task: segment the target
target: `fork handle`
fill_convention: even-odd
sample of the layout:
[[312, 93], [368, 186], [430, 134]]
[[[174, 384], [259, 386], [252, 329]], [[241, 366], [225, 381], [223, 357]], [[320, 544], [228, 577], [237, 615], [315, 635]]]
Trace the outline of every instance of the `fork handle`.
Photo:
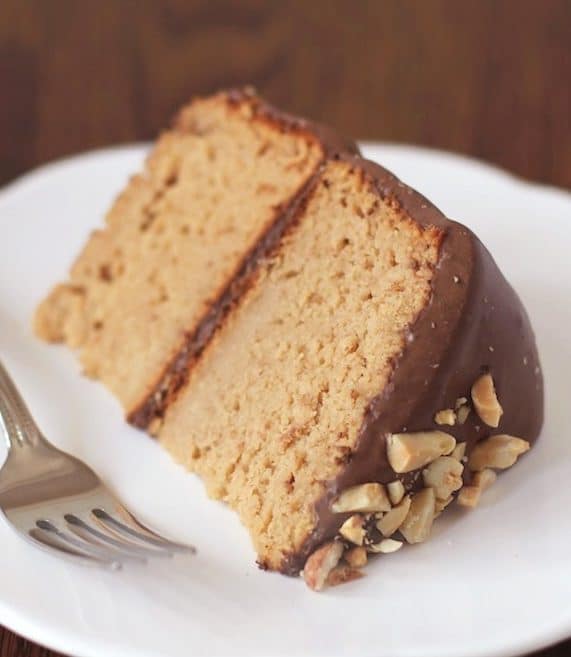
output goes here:
[[41, 438], [41, 434], [24, 401], [8, 373], [0, 360], [0, 425], [3, 425], [4, 431], [9, 448], [26, 446], [36, 444]]

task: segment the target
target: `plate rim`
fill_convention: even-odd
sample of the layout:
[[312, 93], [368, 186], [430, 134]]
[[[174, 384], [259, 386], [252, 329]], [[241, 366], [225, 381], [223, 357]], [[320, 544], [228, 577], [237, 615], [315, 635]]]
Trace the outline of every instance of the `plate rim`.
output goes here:
[[[46, 620], [29, 620], [0, 599], [0, 608], [3, 627], [31, 641], [56, 651], [72, 654], [76, 657], [99, 657], [108, 647], [105, 640], [93, 645], [83, 639], [81, 633], [62, 634], [46, 625]], [[463, 166], [467, 165], [501, 178], [506, 183], [523, 187], [536, 192], [560, 197], [564, 201], [571, 203], [571, 191], [544, 183], [524, 179], [497, 165], [458, 153], [405, 143], [370, 141], [360, 141], [359, 145], [367, 149], [389, 148], [402, 153], [420, 153], [424, 156], [443, 158]], [[129, 156], [136, 154], [144, 155], [152, 145], [147, 142], [135, 142], [94, 149], [49, 161], [24, 173], [0, 188], [0, 204], [23, 187], [44, 176], [91, 159], [123, 154]], [[479, 650], [450, 651], [458, 657], [504, 657], [536, 651], [571, 637], [571, 615], [569, 612], [541, 629], [533, 638], [521, 639], [490, 651], [484, 646]], [[168, 657], [168, 653], [147, 652], [122, 648], [120, 657]]]

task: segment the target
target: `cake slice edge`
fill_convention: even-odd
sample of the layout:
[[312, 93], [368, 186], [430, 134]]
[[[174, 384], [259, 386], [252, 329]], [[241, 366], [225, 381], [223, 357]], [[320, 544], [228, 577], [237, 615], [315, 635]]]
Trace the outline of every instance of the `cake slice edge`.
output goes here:
[[[402, 482], [405, 496], [418, 494], [430, 487], [425, 482], [426, 465], [403, 473], [394, 471], [388, 452], [388, 437], [402, 434], [429, 435], [439, 431], [453, 436], [463, 468], [461, 486], [446, 500], [436, 498], [430, 524], [455, 498], [463, 507], [477, 506], [481, 493], [495, 477], [495, 472], [508, 467], [491, 450], [488, 465], [483, 468], [481, 459], [471, 460], [476, 444], [481, 452], [489, 437], [506, 436], [504, 448], [508, 453], [513, 445], [513, 462], [538, 439], [543, 421], [543, 381], [535, 337], [525, 308], [484, 245], [467, 227], [448, 219], [429, 201], [378, 164], [358, 158], [349, 157], [373, 182], [382, 198], [422, 225], [442, 228], [445, 234], [441, 244], [439, 260], [432, 283], [431, 300], [407, 331], [406, 346], [396, 361], [389, 386], [370, 402], [360, 430], [357, 445], [345, 468], [336, 479], [328, 482], [326, 492], [315, 505], [316, 527], [300, 550], [285, 557], [279, 571], [295, 576], [305, 568], [310, 556], [332, 540], [344, 542], [346, 552], [351, 549], [351, 542], [338, 533], [341, 525], [356, 514], [349, 512], [335, 512], [332, 508], [346, 490], [372, 483], [381, 483], [387, 491], [396, 482]], [[500, 407], [497, 425], [478, 404], [478, 396], [482, 395], [480, 381], [493, 384], [486, 392]], [[372, 541], [383, 541], [373, 524]], [[415, 542], [406, 538], [396, 530], [400, 541]]]

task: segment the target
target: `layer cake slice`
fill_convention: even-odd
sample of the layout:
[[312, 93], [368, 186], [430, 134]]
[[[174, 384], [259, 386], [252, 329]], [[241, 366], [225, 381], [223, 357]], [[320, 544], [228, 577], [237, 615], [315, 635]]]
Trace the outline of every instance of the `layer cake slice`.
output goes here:
[[[57, 288], [38, 311], [39, 334], [78, 346], [83, 364], [119, 396], [133, 422], [150, 430], [176, 459], [202, 478], [210, 494], [233, 507], [250, 533], [262, 567], [291, 574], [303, 573], [312, 589], [353, 578], [369, 554], [388, 552], [427, 539], [434, 519], [453, 501], [472, 508], [497, 471], [513, 465], [538, 436], [542, 421], [543, 395], [540, 368], [532, 330], [522, 305], [484, 247], [466, 227], [446, 219], [435, 207], [384, 169], [356, 155], [354, 148], [305, 122], [287, 120], [253, 96], [230, 93], [192, 104], [179, 125], [196, 125], [188, 119], [195, 111], [201, 118], [192, 138], [176, 131], [162, 138], [150, 159], [146, 178], [131, 185], [112, 211], [106, 231], [92, 239], [74, 267], [70, 281]], [[162, 195], [148, 230], [162, 247], [153, 251], [140, 227], [142, 199], [155, 198], [147, 188], [166, 142], [182, 162], [201, 161], [186, 177], [178, 164], [175, 189]], [[167, 315], [148, 328], [158, 309], [149, 287], [150, 261], [158, 274]], [[207, 159], [213, 121], [224, 135], [224, 155]], [[123, 273], [101, 278], [101, 265], [114, 262], [114, 248], [122, 251]], [[208, 166], [208, 183], [194, 183], [201, 166]], [[273, 145], [269, 151], [258, 142], [260, 130]], [[261, 185], [272, 185], [271, 201], [261, 193]], [[232, 239], [227, 241], [222, 227], [232, 226]], [[69, 327], [82, 326], [79, 340]], [[193, 237], [179, 229], [190, 223]], [[86, 266], [100, 275], [84, 274]]]

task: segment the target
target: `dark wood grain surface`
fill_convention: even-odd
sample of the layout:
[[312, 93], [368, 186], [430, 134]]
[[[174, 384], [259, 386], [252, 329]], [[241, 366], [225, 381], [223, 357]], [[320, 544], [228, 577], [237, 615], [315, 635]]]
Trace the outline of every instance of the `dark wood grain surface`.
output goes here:
[[[0, 0], [0, 185], [35, 166], [69, 154], [106, 145], [153, 138], [177, 108], [193, 94], [209, 92], [221, 87], [251, 83], [278, 105], [332, 124], [350, 136], [413, 143], [460, 152], [490, 161], [530, 179], [571, 188], [571, 0], [434, 0], [262, 2], [255, 0], [202, 0]], [[56, 657], [53, 653], [20, 638], [0, 627], [0, 657]], [[571, 641], [539, 653], [544, 657], [571, 655]]]

